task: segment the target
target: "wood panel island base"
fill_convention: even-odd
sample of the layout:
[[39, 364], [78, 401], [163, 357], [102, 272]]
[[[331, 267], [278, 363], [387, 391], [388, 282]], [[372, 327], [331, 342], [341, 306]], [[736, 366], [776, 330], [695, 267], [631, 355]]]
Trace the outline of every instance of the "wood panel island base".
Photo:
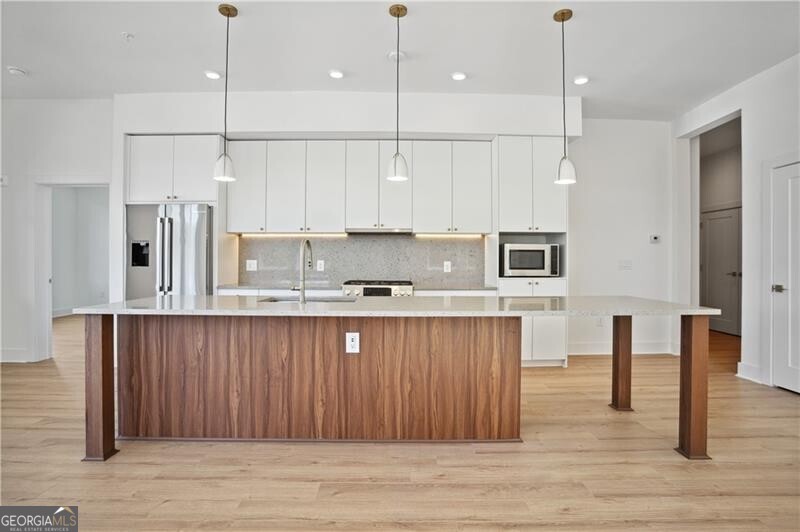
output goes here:
[[[444, 318], [219, 316], [120, 316], [118, 325], [120, 353], [119, 366], [119, 437], [124, 438], [175, 438], [343, 440], [519, 440], [520, 355], [520, 319], [491, 317]], [[359, 354], [345, 353], [345, 332], [360, 332]]]
[[[346, 441], [520, 441], [521, 317], [541, 315], [572, 316], [614, 316], [612, 408], [631, 411], [631, 315], [680, 315], [682, 321], [678, 452], [691, 459], [706, 458], [708, 315], [719, 314], [718, 310], [631, 297], [510, 298], [483, 297], [364, 298], [355, 302], [266, 302], [254, 297], [216, 296], [163, 296], [75, 310], [86, 315], [86, 460], [105, 460], [115, 454], [114, 329], [116, 325], [118, 373], [117, 413], [120, 439], [172, 439]], [[360, 333], [359, 353], [346, 353], [345, 333]]]

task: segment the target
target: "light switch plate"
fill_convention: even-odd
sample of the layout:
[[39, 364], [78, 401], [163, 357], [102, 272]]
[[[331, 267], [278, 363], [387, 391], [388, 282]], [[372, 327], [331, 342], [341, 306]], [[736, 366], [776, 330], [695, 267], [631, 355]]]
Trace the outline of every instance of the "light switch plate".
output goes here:
[[325, 261], [320, 259], [316, 261], [316, 271], [321, 272], [323, 272], [325, 269]]
[[246, 260], [246, 271], [257, 271], [258, 267], [258, 261], [256, 260]]
[[351, 354], [356, 354], [360, 353], [360, 332], [346, 332], [345, 335], [346, 349], [346, 353]]
[[452, 270], [452, 266], [451, 261], [444, 261], [443, 265], [443, 269], [444, 273], [450, 273]]

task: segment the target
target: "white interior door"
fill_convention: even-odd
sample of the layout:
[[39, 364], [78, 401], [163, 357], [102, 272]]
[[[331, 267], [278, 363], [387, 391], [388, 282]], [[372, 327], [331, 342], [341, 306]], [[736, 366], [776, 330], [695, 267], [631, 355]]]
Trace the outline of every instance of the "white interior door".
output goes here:
[[772, 341], [773, 381], [775, 385], [800, 393], [800, 163], [773, 170], [772, 181], [772, 258], [772, 274], [771, 278], [772, 300]]
[[721, 316], [712, 316], [709, 321], [709, 325], [712, 330], [740, 336], [741, 267], [740, 242], [740, 208], [702, 213], [700, 235], [702, 255], [701, 270], [701, 305], [722, 309]]

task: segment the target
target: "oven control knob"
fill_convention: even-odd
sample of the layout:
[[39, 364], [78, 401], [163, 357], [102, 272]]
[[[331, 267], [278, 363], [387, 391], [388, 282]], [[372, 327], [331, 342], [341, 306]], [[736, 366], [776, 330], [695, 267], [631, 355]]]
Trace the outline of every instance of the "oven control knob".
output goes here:
[[345, 291], [345, 295], [349, 296], [351, 293], [352, 292], [348, 289], [346, 290]]
[[355, 289], [357, 290], [354, 290], [354, 295], [358, 296], [360, 294], [360, 290], [359, 289]]

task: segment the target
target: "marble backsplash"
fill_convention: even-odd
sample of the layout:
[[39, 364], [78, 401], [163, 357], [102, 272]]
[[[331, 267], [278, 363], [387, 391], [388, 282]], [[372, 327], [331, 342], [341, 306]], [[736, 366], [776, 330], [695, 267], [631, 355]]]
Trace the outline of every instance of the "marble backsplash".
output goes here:
[[[484, 238], [435, 238], [407, 235], [351, 234], [346, 236], [310, 238], [313, 250], [314, 268], [306, 272], [307, 288], [328, 289], [339, 289], [343, 281], [355, 279], [384, 280], [412, 280], [416, 289], [459, 289], [482, 288], [484, 284]], [[302, 237], [278, 237], [242, 236], [239, 240], [239, 285], [273, 288], [288, 288], [299, 283], [299, 247]], [[258, 260], [258, 271], [246, 271], [246, 260]], [[316, 260], [325, 260], [325, 272], [316, 271]], [[443, 273], [443, 261], [451, 261], [451, 273]]]

